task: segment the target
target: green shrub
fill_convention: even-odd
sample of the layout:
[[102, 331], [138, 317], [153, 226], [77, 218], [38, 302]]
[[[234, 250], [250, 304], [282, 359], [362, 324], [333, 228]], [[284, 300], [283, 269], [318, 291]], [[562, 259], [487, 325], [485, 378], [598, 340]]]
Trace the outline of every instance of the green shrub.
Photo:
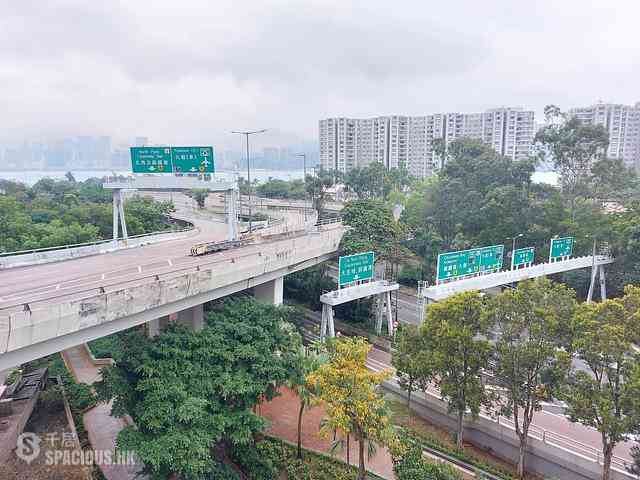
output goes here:
[[64, 403], [62, 391], [62, 387], [59, 385], [50, 386], [40, 393], [38, 400], [41, 408], [45, 409], [49, 412], [53, 412], [61, 410], [64, 408]]
[[266, 442], [262, 442], [257, 445], [238, 446], [234, 447], [232, 454], [233, 459], [242, 469], [245, 474], [252, 480], [270, 480], [275, 478], [281, 469], [281, 463], [274, 449], [267, 445], [262, 445]]
[[476, 457], [468, 452], [459, 450], [449, 445], [442, 441], [434, 435], [429, 433], [418, 432], [402, 426], [399, 430], [401, 436], [409, 441], [421, 446], [428, 447], [469, 464], [481, 470], [495, 475], [507, 480], [515, 480], [513, 474], [501, 466], [494, 464], [490, 464], [483, 460]]
[[424, 457], [421, 448], [415, 445], [411, 445], [400, 458], [394, 459], [394, 471], [398, 480], [463, 480], [462, 475], [451, 466], [446, 464], [438, 464], [427, 461]]

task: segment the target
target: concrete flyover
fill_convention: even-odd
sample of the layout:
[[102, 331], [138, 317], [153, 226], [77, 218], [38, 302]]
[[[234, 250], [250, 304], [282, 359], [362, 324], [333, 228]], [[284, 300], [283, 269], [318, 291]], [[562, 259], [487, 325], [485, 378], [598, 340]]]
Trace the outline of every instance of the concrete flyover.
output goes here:
[[[285, 275], [323, 262], [335, 254], [345, 229], [340, 223], [318, 227], [313, 231], [291, 232], [261, 239], [248, 246], [202, 257], [189, 257], [186, 241], [177, 242], [182, 251], [177, 256], [169, 257], [161, 249], [167, 245], [148, 246], [137, 250], [138, 256], [123, 257], [128, 251], [58, 263], [0, 272], [0, 351], [0, 371], [67, 348], [138, 325], [192, 309], [209, 301], [259, 285], [255, 295], [275, 303], [281, 301], [282, 291], [281, 280]], [[184, 315], [195, 319], [197, 314]]]

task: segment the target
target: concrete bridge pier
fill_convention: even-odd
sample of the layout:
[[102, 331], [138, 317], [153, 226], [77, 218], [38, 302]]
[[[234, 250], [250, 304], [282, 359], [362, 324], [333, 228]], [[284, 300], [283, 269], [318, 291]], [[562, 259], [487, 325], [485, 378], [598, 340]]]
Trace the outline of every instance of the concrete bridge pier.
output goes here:
[[204, 327], [204, 304], [200, 304], [188, 309], [150, 321], [147, 325], [147, 333], [149, 337], [154, 337], [160, 334], [161, 332], [170, 322], [175, 321], [179, 322], [196, 332], [201, 331]]
[[256, 286], [253, 289], [255, 299], [261, 302], [276, 305], [282, 305], [283, 301], [283, 277], [279, 277], [267, 282]]

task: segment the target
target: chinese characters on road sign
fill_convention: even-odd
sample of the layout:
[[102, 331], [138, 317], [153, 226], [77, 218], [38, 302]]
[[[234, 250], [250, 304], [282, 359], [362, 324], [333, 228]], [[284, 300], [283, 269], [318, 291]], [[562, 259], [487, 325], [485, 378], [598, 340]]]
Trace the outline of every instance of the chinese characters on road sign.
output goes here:
[[133, 173], [190, 173], [194, 174], [211, 173], [215, 172], [213, 148], [209, 146], [207, 147], [131, 147], [131, 153], [132, 169]]
[[374, 252], [367, 252], [346, 256], [341, 256], [339, 259], [339, 286], [359, 281], [372, 279], [374, 274], [374, 265], [375, 257]]

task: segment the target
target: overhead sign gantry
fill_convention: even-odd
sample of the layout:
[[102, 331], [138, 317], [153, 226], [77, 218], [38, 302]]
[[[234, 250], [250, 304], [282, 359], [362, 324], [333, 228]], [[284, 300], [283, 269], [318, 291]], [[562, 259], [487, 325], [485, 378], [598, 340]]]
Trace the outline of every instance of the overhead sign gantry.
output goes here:
[[171, 147], [162, 146], [160, 147], [130, 147], [133, 174], [134, 173], [151, 174], [203, 174], [215, 172], [215, 164], [213, 147], [209, 146], [193, 146]]

